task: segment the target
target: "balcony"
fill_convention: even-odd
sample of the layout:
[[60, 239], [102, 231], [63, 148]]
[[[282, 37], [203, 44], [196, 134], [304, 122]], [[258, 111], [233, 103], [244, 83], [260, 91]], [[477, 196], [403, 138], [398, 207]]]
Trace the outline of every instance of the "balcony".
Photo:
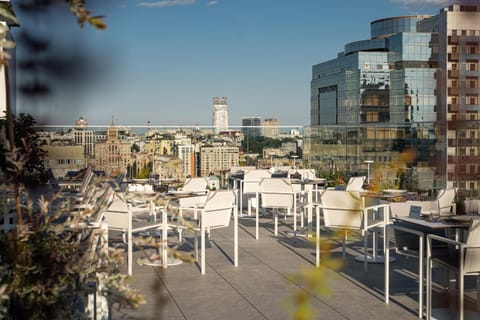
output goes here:
[[459, 61], [459, 53], [449, 53], [448, 56], [448, 61]]
[[458, 79], [459, 77], [459, 71], [457, 70], [448, 70], [448, 78], [453, 79]]
[[450, 35], [452, 36], [448, 36], [448, 44], [451, 45], [459, 44], [460, 37], [456, 35]]
[[448, 112], [452, 113], [453, 112], [458, 112], [459, 110], [459, 104], [448, 104]]
[[448, 95], [451, 96], [458, 96], [460, 91], [458, 87], [451, 87], [449, 88], [448, 89]]

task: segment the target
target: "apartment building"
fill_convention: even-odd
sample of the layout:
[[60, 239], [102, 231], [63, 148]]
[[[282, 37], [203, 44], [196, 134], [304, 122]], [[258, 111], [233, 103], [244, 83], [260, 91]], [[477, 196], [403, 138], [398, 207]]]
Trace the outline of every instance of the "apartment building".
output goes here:
[[239, 147], [219, 146], [201, 146], [199, 155], [200, 173], [201, 176], [208, 176], [212, 174], [217, 176], [221, 176], [227, 171], [229, 172], [231, 167], [239, 166]]

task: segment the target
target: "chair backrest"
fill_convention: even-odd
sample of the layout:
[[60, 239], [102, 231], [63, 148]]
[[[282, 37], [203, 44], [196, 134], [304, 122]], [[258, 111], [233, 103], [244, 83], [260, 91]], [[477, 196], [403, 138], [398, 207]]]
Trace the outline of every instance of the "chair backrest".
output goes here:
[[182, 189], [182, 190], [187, 191], [197, 192], [198, 191], [204, 191], [206, 190], [208, 185], [208, 181], [206, 177], [197, 177], [193, 178], [190, 178], [186, 179], [186, 180]]
[[414, 206], [419, 207], [421, 212], [421, 206], [415, 204], [415, 205], [410, 202], [389, 202], [391, 216], [396, 217], [401, 217], [410, 216], [411, 207]]
[[364, 176], [358, 176], [356, 177], [351, 177], [348, 182], [346, 187], [346, 191], [358, 191], [356, 192], [364, 191], [363, 187], [366, 177]]
[[81, 184], [79, 189], [79, 193], [83, 194], [91, 184], [93, 179], [94, 179], [95, 174], [92, 166], [88, 166], [85, 171], [84, 174], [83, 180]]
[[115, 196], [112, 203], [104, 213], [104, 217], [109, 229], [122, 230], [128, 230], [129, 226], [131, 227], [131, 222], [128, 220], [131, 220], [131, 212], [125, 200], [117, 196]]
[[219, 190], [217, 191], [210, 192], [204, 206], [201, 217], [201, 223], [203, 227], [208, 228], [215, 228], [226, 227], [229, 225], [233, 211], [236, 206], [235, 201], [236, 196], [234, 190]]
[[293, 208], [294, 204], [294, 195], [292, 187], [289, 180], [285, 178], [264, 178], [260, 183], [261, 205], [264, 208]]
[[473, 219], [469, 229], [469, 232], [467, 238], [467, 242], [466, 240], [467, 245], [476, 245], [476, 248], [467, 248], [465, 252], [464, 269], [464, 273], [480, 272], [480, 219]]
[[414, 218], [420, 218], [422, 210], [422, 208], [423, 207], [419, 206], [412, 205], [411, 207], [410, 205], [409, 216], [409, 217]]
[[251, 170], [246, 172], [244, 176], [243, 185], [243, 192], [244, 194], [249, 193], [254, 193], [259, 192], [259, 184], [262, 179], [271, 177], [269, 170], [263, 169], [259, 169], [257, 170]]
[[437, 202], [438, 200], [440, 210], [450, 207], [455, 203], [456, 190], [458, 189], [454, 188], [448, 188], [446, 189], [442, 189], [437, 196]]
[[362, 199], [359, 193], [340, 190], [325, 190], [321, 195], [322, 213], [323, 211], [324, 222], [325, 226], [330, 227], [339, 228], [360, 229], [362, 225], [363, 209], [363, 204]]

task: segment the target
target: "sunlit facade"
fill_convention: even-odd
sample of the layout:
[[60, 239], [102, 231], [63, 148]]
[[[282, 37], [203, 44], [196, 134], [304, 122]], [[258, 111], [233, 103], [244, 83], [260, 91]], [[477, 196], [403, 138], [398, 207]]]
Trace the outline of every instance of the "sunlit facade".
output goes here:
[[217, 134], [223, 131], [228, 131], [228, 112], [227, 97], [214, 97], [213, 100], [213, 115], [212, 120], [215, 134]]
[[306, 156], [310, 158], [312, 166], [320, 166], [330, 162], [338, 162], [334, 165], [349, 174], [354, 174], [364, 170], [364, 160], [374, 160], [378, 165], [404, 161], [406, 153], [414, 154], [405, 169], [410, 184], [414, 182], [419, 189], [436, 189], [444, 187], [458, 187], [465, 190], [478, 189], [480, 180], [478, 160], [478, 105], [478, 69], [480, 33], [480, 7], [453, 5], [440, 11], [439, 15], [431, 16], [422, 15], [396, 17], [377, 20], [371, 23], [371, 39], [349, 43], [335, 59], [313, 66], [311, 86], [311, 125]]

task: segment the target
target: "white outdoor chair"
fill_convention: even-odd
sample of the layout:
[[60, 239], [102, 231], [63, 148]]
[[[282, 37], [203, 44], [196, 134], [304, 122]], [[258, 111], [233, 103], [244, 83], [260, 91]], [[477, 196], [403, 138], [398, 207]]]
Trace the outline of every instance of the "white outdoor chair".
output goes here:
[[[252, 170], [248, 171], [244, 174], [244, 178], [242, 182], [242, 186], [241, 190], [243, 194], [239, 195], [247, 201], [248, 216], [251, 216], [252, 207], [258, 210], [258, 206], [259, 200], [258, 196], [260, 189], [259, 185], [261, 180], [265, 178], [270, 178], [271, 174], [269, 170], [261, 169], [256, 170]], [[242, 209], [243, 203], [240, 207], [241, 213], [240, 211], [240, 216], [243, 216], [242, 212], [243, 208]]]
[[[182, 197], [178, 198], [176, 202], [172, 202], [171, 205], [178, 208], [179, 215], [177, 221], [179, 225], [183, 217], [184, 213], [190, 212], [193, 213], [194, 219], [197, 219], [197, 209], [203, 207], [207, 199], [208, 191], [207, 187], [208, 185], [208, 179], [204, 177], [187, 178], [183, 187], [178, 190], [186, 192], [192, 192], [192, 196], [186, 197]], [[182, 241], [182, 228], [178, 228], [179, 241]]]
[[[358, 192], [352, 192], [340, 190], [326, 190], [320, 195], [321, 203], [316, 205], [317, 213], [317, 244], [316, 261], [317, 267], [320, 262], [320, 250], [319, 246], [320, 240], [319, 210], [321, 209], [323, 215], [324, 227], [331, 229], [338, 229], [342, 231], [344, 236], [342, 242], [342, 257], [346, 258], [346, 242], [348, 230], [356, 230], [360, 231], [364, 239], [364, 271], [367, 272], [368, 252], [368, 231], [376, 227], [382, 227], [384, 235], [386, 226], [389, 222], [389, 204], [383, 204], [372, 206], [364, 207], [364, 201]], [[385, 238], [384, 240], [384, 249], [385, 247]]]
[[437, 214], [440, 217], [448, 217], [456, 214], [456, 205], [455, 200], [457, 188], [449, 188], [445, 189], [441, 189], [438, 194], [435, 200], [419, 201], [407, 201], [406, 203], [408, 204], [422, 207], [422, 214], [425, 215]]
[[364, 176], [359, 176], [355, 177], [351, 177], [348, 182], [346, 187], [346, 191], [360, 192], [364, 191], [363, 187], [366, 177]]
[[209, 194], [204, 206], [198, 211], [199, 215], [198, 227], [195, 230], [194, 244], [195, 252], [195, 257], [198, 261], [198, 234], [200, 234], [201, 242], [201, 257], [200, 259], [201, 273], [205, 275], [205, 234], [208, 232], [210, 236], [210, 230], [227, 227], [229, 226], [232, 215], [234, 216], [234, 266], [238, 267], [238, 226], [236, 204], [236, 193], [232, 190], [217, 190], [219, 191], [214, 191]]
[[[445, 267], [456, 272], [458, 276], [458, 288], [459, 292], [458, 297], [458, 304], [459, 319], [464, 320], [464, 276], [480, 276], [480, 219], [472, 219], [465, 242], [462, 242], [432, 234], [427, 235], [427, 311], [427, 319], [430, 319], [432, 311], [431, 295], [432, 287], [432, 271], [434, 264]], [[456, 258], [446, 259], [444, 256], [438, 257], [432, 254], [432, 242], [441, 242], [450, 245], [450, 249], [456, 249]], [[479, 305], [480, 293], [477, 292], [477, 306]]]
[[[301, 180], [311, 180], [316, 179], [315, 170], [313, 169], [290, 169], [288, 173], [288, 178], [292, 179], [293, 178], [297, 178]], [[293, 189], [299, 196], [299, 201], [305, 201], [307, 192], [311, 192], [315, 189], [313, 184], [292, 184]]]
[[[286, 210], [286, 216], [290, 216], [293, 210], [294, 225], [293, 228], [295, 232], [296, 230], [297, 209], [296, 196], [288, 179], [284, 178], [265, 178], [260, 183], [260, 203], [259, 207], [262, 209], [272, 209], [274, 218], [274, 235], [278, 236], [278, 210]], [[259, 239], [259, 211], [257, 208], [256, 213], [256, 239]]]
[[178, 189], [184, 191], [189, 191], [193, 192], [202, 191], [206, 190], [208, 185], [208, 179], [205, 177], [196, 177], [192, 178], [187, 178], [182, 188]]
[[133, 219], [131, 207], [124, 199], [117, 194], [115, 195], [112, 203], [104, 213], [104, 217], [109, 230], [120, 231], [122, 232], [122, 236], [126, 234], [123, 238], [127, 245], [127, 266], [128, 274], [132, 276], [133, 270], [133, 234], [135, 233], [162, 228], [162, 234], [164, 246], [162, 251], [163, 255], [162, 261], [164, 262], [164, 267], [166, 267], [167, 256], [166, 243], [167, 230], [165, 229], [168, 228], [165, 211], [162, 217], [161, 221], [147, 221], [143, 220], [139, 221]]
[[[424, 302], [423, 298], [424, 276], [424, 265], [425, 239], [427, 234], [430, 230], [419, 228], [414, 229], [407, 223], [397, 221], [389, 226], [393, 232], [395, 248], [395, 254], [417, 259], [418, 259], [418, 316], [421, 320], [423, 317], [423, 311]], [[393, 216], [407, 216], [416, 219], [420, 219], [422, 207], [408, 204], [408, 202], [390, 202], [390, 211]], [[402, 208], [401, 212], [395, 215], [393, 207]], [[436, 235], [445, 235], [445, 230], [437, 230]], [[438, 247], [434, 249], [439, 252], [445, 248], [443, 247]], [[390, 285], [389, 274], [387, 274], [387, 285]], [[404, 214], [406, 210], [408, 214]]]

